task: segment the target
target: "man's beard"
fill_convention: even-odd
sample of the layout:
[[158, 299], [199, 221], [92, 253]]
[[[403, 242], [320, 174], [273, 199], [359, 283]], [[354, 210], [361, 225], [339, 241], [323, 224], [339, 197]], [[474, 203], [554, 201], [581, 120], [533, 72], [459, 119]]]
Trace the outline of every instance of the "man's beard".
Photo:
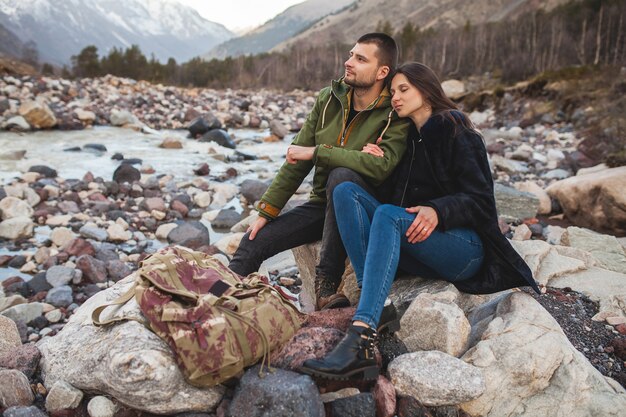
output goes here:
[[345, 78], [344, 77], [344, 82], [348, 85], [356, 89], [368, 89], [374, 86], [376, 79], [375, 75], [374, 74], [370, 79], [362, 80], [352, 79], [352, 80]]

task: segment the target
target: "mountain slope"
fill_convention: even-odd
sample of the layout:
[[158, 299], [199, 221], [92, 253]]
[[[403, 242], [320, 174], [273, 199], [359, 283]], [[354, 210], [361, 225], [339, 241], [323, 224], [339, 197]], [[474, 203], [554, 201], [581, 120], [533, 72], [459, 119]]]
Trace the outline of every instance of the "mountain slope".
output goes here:
[[81, 49], [90, 44], [96, 45], [101, 54], [106, 54], [113, 46], [125, 48], [137, 43], [147, 56], [153, 54], [162, 62], [173, 56], [177, 61], [185, 61], [206, 51], [207, 46], [217, 45], [234, 35], [222, 25], [204, 19], [194, 9], [182, 5], [174, 0], [126, 0], [122, 2], [115, 0], [0, 0], [0, 23], [12, 32], [19, 36], [23, 43], [33, 39], [37, 44], [41, 60], [61, 64], [69, 64], [71, 56], [79, 53]]
[[361, 35], [375, 30], [379, 22], [388, 21], [397, 32], [408, 22], [415, 24], [421, 29], [443, 25], [454, 27], [462, 26], [468, 22], [475, 24], [511, 19], [527, 11], [540, 9], [549, 10], [570, 0], [476, 0], [469, 2], [462, 0], [356, 0], [353, 6], [339, 13], [324, 18], [308, 29], [274, 47], [272, 51], [280, 51], [295, 44], [321, 45], [328, 42], [352, 43]]
[[17, 36], [12, 32], [5, 27], [0, 23], [0, 55], [13, 56], [15, 57], [20, 56], [21, 52], [22, 52], [23, 44]]
[[313, 24], [323, 17], [339, 11], [352, 4], [355, 0], [309, 0], [290, 7], [258, 28], [240, 37], [231, 39], [210, 50], [203, 58], [207, 59], [260, 53], [269, 51], [273, 47], [295, 35]]

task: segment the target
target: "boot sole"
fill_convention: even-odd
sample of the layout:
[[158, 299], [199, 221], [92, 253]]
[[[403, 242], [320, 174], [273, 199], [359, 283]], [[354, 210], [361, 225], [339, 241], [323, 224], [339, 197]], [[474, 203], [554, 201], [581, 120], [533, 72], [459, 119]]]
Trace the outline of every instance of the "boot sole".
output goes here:
[[357, 369], [341, 374], [334, 374], [321, 371], [305, 367], [301, 367], [299, 370], [304, 373], [311, 376], [323, 378], [333, 380], [346, 380], [358, 378], [365, 380], [374, 380], [378, 378], [379, 374], [379, 370], [377, 366], [371, 366]]
[[396, 319], [384, 324], [377, 329], [377, 333], [381, 333], [384, 331], [388, 331], [391, 333], [398, 331], [400, 328], [400, 323], [399, 319]]

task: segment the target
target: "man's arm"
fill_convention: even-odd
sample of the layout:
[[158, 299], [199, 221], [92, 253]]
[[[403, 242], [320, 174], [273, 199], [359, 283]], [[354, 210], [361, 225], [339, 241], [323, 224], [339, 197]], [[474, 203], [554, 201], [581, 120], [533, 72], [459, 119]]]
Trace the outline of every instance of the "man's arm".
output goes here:
[[392, 171], [401, 159], [406, 148], [408, 128], [410, 122], [405, 119], [397, 119], [392, 122], [380, 141], [379, 146], [384, 152], [383, 156], [377, 156], [357, 150], [353, 150], [327, 145], [321, 145], [316, 148], [314, 157], [315, 165], [326, 168], [330, 170], [337, 167], [344, 167], [349, 168], [362, 175], [364, 179], [374, 186], [378, 186], [390, 175]]
[[[267, 219], [272, 219], [276, 217], [289, 199], [295, 192], [314, 165], [312, 161], [308, 160], [306, 161], [298, 161], [296, 164], [285, 162], [282, 166], [268, 189], [264, 194], [259, 202], [257, 209], [260, 215]], [[329, 90], [323, 89], [320, 93], [300, 132], [296, 136], [292, 144], [303, 146], [311, 147], [315, 146], [315, 135], [318, 119], [322, 108], [330, 98]]]

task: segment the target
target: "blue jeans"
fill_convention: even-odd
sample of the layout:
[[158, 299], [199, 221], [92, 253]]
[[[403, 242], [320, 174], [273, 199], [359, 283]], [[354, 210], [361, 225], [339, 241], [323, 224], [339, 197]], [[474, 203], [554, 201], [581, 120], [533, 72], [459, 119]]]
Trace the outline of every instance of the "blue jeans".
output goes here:
[[337, 224], [343, 242], [356, 274], [357, 283], [362, 290], [357, 310], [353, 320], [363, 321], [373, 328], [377, 327], [383, 307], [398, 268], [405, 272], [426, 278], [443, 279], [451, 282], [463, 280], [471, 277], [478, 272], [483, 260], [483, 246], [478, 234], [473, 230], [461, 228], [444, 231], [434, 230], [426, 240], [413, 244], [408, 242], [405, 233], [415, 218], [416, 214], [408, 213], [402, 207], [381, 203], [359, 186], [353, 183], [343, 183], [336, 187], [333, 195]]

